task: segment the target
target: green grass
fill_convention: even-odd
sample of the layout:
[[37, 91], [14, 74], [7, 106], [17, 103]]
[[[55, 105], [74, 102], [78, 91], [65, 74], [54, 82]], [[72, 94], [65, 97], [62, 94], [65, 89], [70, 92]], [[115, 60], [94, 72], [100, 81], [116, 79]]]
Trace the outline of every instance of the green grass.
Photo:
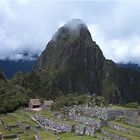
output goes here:
[[21, 128], [17, 127], [11, 129], [13, 133], [22, 132], [23, 132]]
[[[6, 115], [1, 115], [0, 118], [2, 120], [8, 124], [9, 125], [13, 125], [17, 124], [18, 120], [19, 122], [23, 122], [25, 123], [21, 123], [25, 126], [30, 125], [30, 124], [33, 125], [37, 125], [37, 123], [33, 121], [30, 117], [33, 113], [34, 112], [29, 112], [25, 110], [19, 110], [21, 111], [16, 111], [12, 113], [10, 113]], [[35, 140], [35, 134], [32, 130], [28, 130], [27, 133], [28, 134], [23, 133], [19, 135], [20, 137], [20, 139], [25, 140]], [[15, 133], [22, 131], [21, 129], [17, 127], [15, 128], [13, 128], [9, 131], [5, 130], [1, 124], [0, 127], [0, 133], [1, 131], [3, 135], [13, 134], [17, 134]]]
[[35, 134], [32, 130], [28, 130], [26, 135], [25, 133], [21, 134], [20, 135], [20, 140], [35, 140]]
[[113, 105], [109, 106], [107, 106], [113, 109], [123, 109], [121, 110], [126, 109], [124, 110], [128, 109], [130, 109], [123, 106]]
[[20, 110], [22, 111], [17, 111], [13, 113], [11, 113], [9, 114], [13, 116], [20, 122], [24, 122], [28, 123], [32, 125], [37, 125], [37, 123], [30, 118], [31, 116], [32, 114], [33, 116], [33, 113], [25, 110]]
[[13, 134], [13, 131], [8, 131], [3, 128], [1, 124], [0, 126], [0, 132], [4, 135]]
[[132, 140], [140, 140], [140, 137], [134, 136], [120, 131], [112, 129], [112, 128], [106, 126], [104, 127], [103, 128], [112, 133], [120, 136], [128, 138]]
[[5, 122], [9, 125], [16, 125], [17, 124], [17, 120], [13, 117], [9, 115], [2, 115], [0, 116], [0, 120], [1, 120]]
[[138, 131], [140, 134], [140, 128], [138, 127], [137, 127], [130, 125], [120, 122], [116, 121], [112, 121], [112, 123], [122, 127], [125, 128], [132, 129], [130, 130]]
[[43, 117], [47, 117], [48, 119], [55, 120], [60, 121], [58, 120], [57, 119], [54, 115], [52, 115], [51, 111], [47, 110], [49, 111], [44, 110], [40, 110], [42, 111], [36, 112]]
[[[37, 130], [39, 134], [40, 135], [42, 140], [56, 140], [55, 134], [54, 136], [52, 133], [48, 132], [45, 132], [43, 129], [39, 129]], [[27, 134], [22, 133], [24, 134], [20, 134], [20, 139], [27, 140], [35, 140], [35, 132], [31, 130], [29, 130], [28, 129]]]
[[74, 134], [70, 133], [64, 133], [60, 135], [60, 139], [63, 140], [98, 140], [98, 138], [95, 138], [91, 136], [85, 136], [87, 135], [82, 136], [78, 136]]
[[46, 132], [42, 129], [39, 130], [39, 135], [40, 135], [42, 139], [49, 140], [56, 140], [56, 136], [50, 132]]
[[100, 119], [94, 116], [90, 117], [94, 120], [100, 121]]
[[98, 139], [99, 138], [101, 140], [104, 138], [107, 138], [107, 140], [110, 140], [107, 136], [100, 132], [97, 132], [96, 134]]
[[[22, 123], [22, 125], [27, 126], [30, 124], [33, 125], [37, 125], [37, 123], [33, 121], [30, 117], [32, 115], [37, 112], [28, 111], [24, 110], [20, 110], [16, 111], [12, 113], [10, 113], [6, 115], [1, 115], [0, 118], [2, 120], [5, 122], [6, 122], [11, 125], [13, 125], [17, 124], [17, 120], [18, 121]], [[26, 131], [26, 133], [19, 134], [20, 138], [20, 140], [35, 140], [35, 132], [32, 130], [30, 129]], [[56, 140], [55, 134], [54, 136], [52, 133], [48, 132], [46, 132], [42, 129], [38, 129], [38, 132], [42, 139], [49, 140]], [[0, 133], [1, 131], [3, 135], [16, 134], [16, 132], [22, 131], [21, 129], [17, 127], [18, 128], [13, 128], [9, 131], [5, 130], [1, 124], [0, 126]], [[47, 113], [48, 115], [48, 112], [44, 112]]]

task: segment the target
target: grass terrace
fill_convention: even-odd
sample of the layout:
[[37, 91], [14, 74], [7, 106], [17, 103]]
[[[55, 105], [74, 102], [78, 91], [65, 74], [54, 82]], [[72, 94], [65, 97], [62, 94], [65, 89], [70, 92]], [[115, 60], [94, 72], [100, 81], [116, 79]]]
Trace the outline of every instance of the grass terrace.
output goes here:
[[140, 134], [140, 127], [134, 126], [124, 123], [117, 121], [112, 121], [112, 123], [122, 127], [125, 128], [132, 129], [130, 130], [138, 131]]
[[0, 115], [0, 120], [1, 120], [6, 123], [7, 123], [8, 126], [12, 126], [17, 124], [17, 120], [13, 117], [9, 115]]
[[128, 138], [128, 139], [135, 140], [140, 140], [140, 137], [134, 136], [126, 133], [120, 132], [122, 131], [115, 130], [109, 127], [106, 126], [103, 128], [110, 132], [117, 135]]
[[24, 111], [20, 110], [22, 111], [17, 111], [13, 113], [8, 113], [12, 116], [15, 117], [17, 121], [21, 122], [25, 122], [30, 124], [33, 125], [37, 125], [37, 123], [30, 118], [33, 114], [33, 113], [28, 111]]

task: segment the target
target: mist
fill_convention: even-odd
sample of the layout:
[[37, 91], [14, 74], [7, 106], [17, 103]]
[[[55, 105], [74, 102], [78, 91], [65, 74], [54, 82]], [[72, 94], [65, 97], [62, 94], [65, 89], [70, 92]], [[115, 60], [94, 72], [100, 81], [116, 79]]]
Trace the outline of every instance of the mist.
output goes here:
[[1, 0], [0, 3], [0, 59], [10, 59], [14, 60], [23, 59], [25, 55], [22, 55], [22, 52], [29, 52], [29, 60], [35, 54], [39, 54], [45, 49], [46, 45], [58, 28], [64, 25], [69, 27], [72, 30], [78, 29], [77, 28], [78, 23], [73, 25], [68, 22], [74, 19], [80, 19], [86, 24], [88, 28], [91, 33], [93, 40], [97, 42], [102, 50], [106, 58], [111, 59], [118, 63], [126, 63], [131, 62], [135, 63], [140, 64], [140, 27], [139, 29], [140, 20], [139, 16], [140, 10], [140, 1], [87, 1], [70, 1], [48, 1], [20, 0], [22, 1], [16, 0], [11, 1], [9, 0]]

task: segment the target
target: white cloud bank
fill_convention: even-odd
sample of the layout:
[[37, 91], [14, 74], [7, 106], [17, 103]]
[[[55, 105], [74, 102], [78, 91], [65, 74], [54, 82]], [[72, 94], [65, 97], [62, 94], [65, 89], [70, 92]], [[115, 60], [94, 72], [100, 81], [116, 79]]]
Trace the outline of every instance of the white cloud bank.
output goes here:
[[112, 59], [116, 62], [121, 62], [125, 63], [132, 62], [140, 64], [140, 29], [139, 27], [140, 23], [140, 19], [139, 15], [140, 11], [140, 2], [138, 1], [85, 1], [63, 1], [31, 0], [0, 0], [0, 59], [4, 59], [7, 58], [16, 60], [22, 58], [19, 56], [20, 52], [27, 51], [34, 54], [39, 53], [44, 49], [47, 43], [51, 38], [53, 34], [57, 31], [58, 27], [68, 21], [74, 18], [78, 18], [83, 20], [87, 25], [91, 33], [93, 38], [99, 45], [103, 52], [106, 58]]

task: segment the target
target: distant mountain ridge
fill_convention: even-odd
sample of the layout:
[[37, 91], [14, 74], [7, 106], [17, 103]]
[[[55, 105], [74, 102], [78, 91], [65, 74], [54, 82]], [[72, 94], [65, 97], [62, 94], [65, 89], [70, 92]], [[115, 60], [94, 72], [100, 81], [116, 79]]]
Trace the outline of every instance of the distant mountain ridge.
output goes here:
[[124, 64], [121, 63], [116, 65], [120, 66], [119, 67], [131, 69], [137, 71], [139, 71], [140, 73], [140, 65], [134, 63], [130, 63]]
[[[21, 60], [17, 61], [11, 60], [0, 60], [0, 66], [3, 70], [7, 78], [10, 79], [18, 72], [20, 71], [21, 72], [31, 72], [32, 70], [32, 69], [36, 63], [37, 59], [36, 57], [36, 60]], [[136, 71], [140, 71], [140, 66], [138, 64], [132, 63], [123, 64], [121, 63], [117, 63], [118, 66], [122, 68], [126, 68], [131, 69]]]
[[37, 60], [21, 60], [17, 61], [11, 60], [0, 60], [0, 66], [3, 70], [7, 78], [10, 79], [19, 71], [24, 72], [31, 72], [32, 69], [36, 61]]

